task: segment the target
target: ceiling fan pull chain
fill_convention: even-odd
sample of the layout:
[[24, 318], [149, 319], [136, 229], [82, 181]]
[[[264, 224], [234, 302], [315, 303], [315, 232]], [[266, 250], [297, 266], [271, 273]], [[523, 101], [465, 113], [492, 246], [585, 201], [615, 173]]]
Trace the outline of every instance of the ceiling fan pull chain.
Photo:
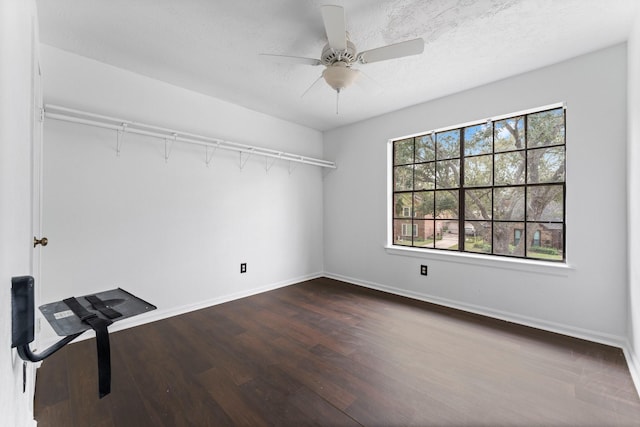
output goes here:
[[340, 89], [337, 89], [336, 92], [337, 93], [336, 98], [336, 115], [340, 114], [339, 113], [339, 101]]

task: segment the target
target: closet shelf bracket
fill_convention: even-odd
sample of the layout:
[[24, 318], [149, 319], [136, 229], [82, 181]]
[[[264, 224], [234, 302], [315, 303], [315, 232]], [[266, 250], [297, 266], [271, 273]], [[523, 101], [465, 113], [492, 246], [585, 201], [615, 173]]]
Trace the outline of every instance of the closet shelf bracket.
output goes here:
[[122, 123], [120, 129], [117, 129], [116, 142], [116, 157], [120, 157], [121, 150], [123, 141], [123, 136], [126, 131], [127, 127], [127, 123]]

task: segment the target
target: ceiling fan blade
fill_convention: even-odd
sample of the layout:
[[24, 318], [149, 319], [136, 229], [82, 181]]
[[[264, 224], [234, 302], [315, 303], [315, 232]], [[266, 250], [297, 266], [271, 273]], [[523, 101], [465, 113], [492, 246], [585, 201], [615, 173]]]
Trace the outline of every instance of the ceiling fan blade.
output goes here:
[[358, 56], [358, 61], [362, 63], [370, 63], [375, 62], [423, 53], [424, 49], [424, 40], [420, 38], [410, 40], [361, 52]]
[[322, 16], [329, 45], [334, 51], [343, 51], [347, 49], [346, 36], [346, 21], [344, 9], [342, 6], [332, 5], [324, 5], [321, 9]]
[[272, 62], [283, 63], [299, 64], [308, 65], [314, 66], [321, 65], [321, 61], [318, 59], [309, 58], [292, 56], [283, 55], [267, 54], [261, 53], [260, 56], [264, 59]]
[[321, 74], [306, 90], [302, 93], [301, 98], [302, 98], [322, 79], [323, 75]]
[[359, 78], [355, 81], [356, 85], [366, 92], [371, 95], [377, 95], [383, 92], [383, 86], [377, 81], [363, 71], [359, 69]]

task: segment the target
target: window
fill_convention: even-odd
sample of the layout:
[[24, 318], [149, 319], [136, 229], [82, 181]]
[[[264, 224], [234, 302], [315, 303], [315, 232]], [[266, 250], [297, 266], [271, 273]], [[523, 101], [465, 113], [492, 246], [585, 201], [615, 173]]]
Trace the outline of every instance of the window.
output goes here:
[[540, 230], [536, 230], [533, 235], [533, 240], [531, 246], [534, 247], [539, 247], [540, 245]]
[[565, 261], [565, 111], [562, 107], [516, 115], [497, 120], [444, 130], [434, 131], [414, 137], [393, 141], [392, 225], [394, 245], [557, 261]]
[[418, 225], [416, 224], [415, 224], [406, 223], [402, 224], [402, 233], [401, 237], [403, 240], [408, 237], [410, 238], [413, 237], [417, 237], [418, 235]]
[[513, 245], [516, 246], [518, 246], [519, 245], [522, 234], [522, 230], [520, 229], [515, 229], [514, 232], [514, 241]]

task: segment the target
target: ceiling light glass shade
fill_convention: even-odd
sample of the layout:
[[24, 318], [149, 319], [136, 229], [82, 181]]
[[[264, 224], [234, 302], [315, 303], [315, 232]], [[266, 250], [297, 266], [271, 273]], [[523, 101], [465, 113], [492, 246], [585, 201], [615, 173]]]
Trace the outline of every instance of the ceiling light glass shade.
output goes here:
[[328, 85], [338, 92], [343, 89], [353, 84], [359, 75], [359, 71], [346, 66], [346, 63], [342, 62], [338, 62], [333, 65], [329, 66], [323, 71], [322, 76]]

